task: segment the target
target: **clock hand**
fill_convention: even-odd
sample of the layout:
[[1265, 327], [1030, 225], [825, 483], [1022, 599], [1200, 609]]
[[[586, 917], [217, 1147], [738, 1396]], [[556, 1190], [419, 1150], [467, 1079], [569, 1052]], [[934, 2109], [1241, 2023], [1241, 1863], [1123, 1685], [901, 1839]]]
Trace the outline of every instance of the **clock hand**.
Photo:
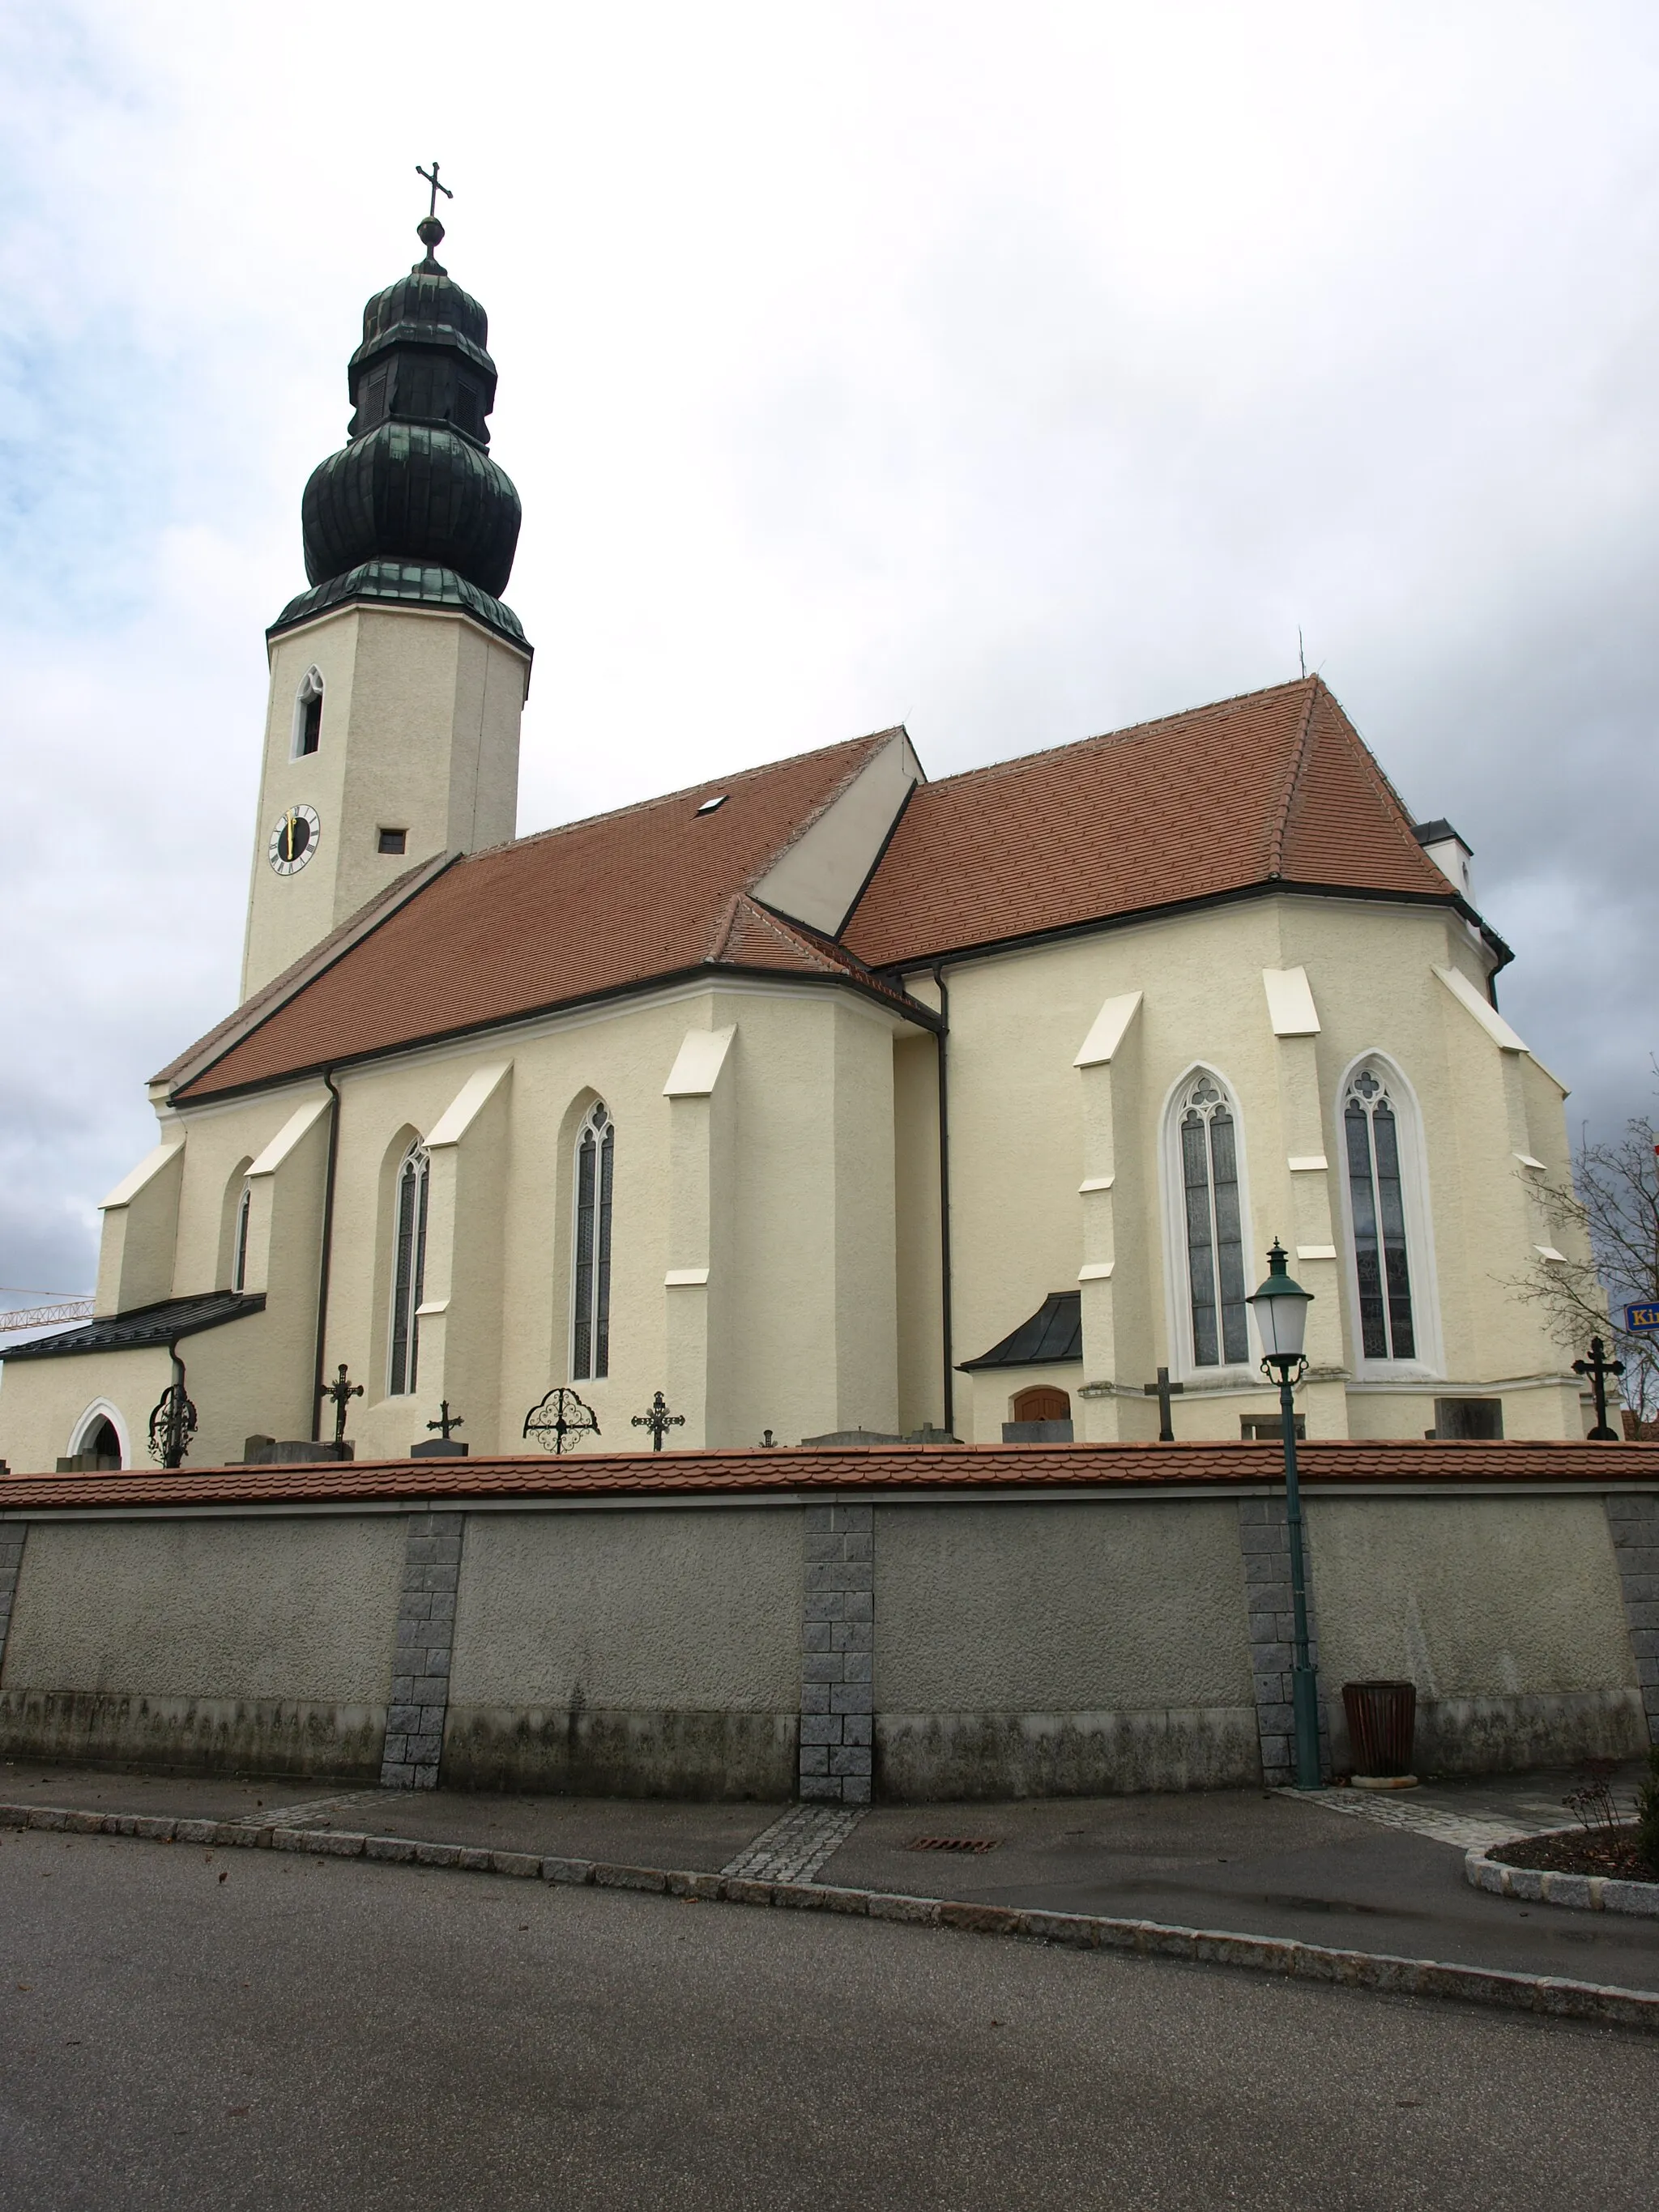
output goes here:
[[287, 816], [287, 840], [284, 858], [291, 862], [295, 857], [295, 816], [293, 809], [289, 809]]

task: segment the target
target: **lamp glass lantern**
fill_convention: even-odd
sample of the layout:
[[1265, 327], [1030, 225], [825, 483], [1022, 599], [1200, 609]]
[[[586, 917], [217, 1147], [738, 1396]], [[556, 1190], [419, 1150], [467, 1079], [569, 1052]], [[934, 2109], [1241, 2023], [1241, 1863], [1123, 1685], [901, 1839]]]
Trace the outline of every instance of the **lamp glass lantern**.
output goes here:
[[1266, 1360], [1285, 1371], [1303, 1360], [1307, 1322], [1307, 1311], [1313, 1297], [1288, 1275], [1285, 1249], [1275, 1241], [1268, 1254], [1270, 1274], [1248, 1302], [1254, 1313]]

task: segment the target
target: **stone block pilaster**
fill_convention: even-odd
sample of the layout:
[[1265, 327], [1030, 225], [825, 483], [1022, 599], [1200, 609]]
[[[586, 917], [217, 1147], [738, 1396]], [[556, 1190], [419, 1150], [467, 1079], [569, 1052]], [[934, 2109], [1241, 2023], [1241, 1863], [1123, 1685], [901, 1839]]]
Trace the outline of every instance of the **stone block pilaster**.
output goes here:
[[[1287, 1785], [1294, 1781], [1294, 1723], [1292, 1702], [1294, 1618], [1285, 1503], [1282, 1495], [1238, 1501], [1240, 1543], [1243, 1556], [1252, 1670], [1263, 1777], [1268, 1786]], [[1311, 1567], [1307, 1553], [1307, 1528], [1304, 1513], [1304, 1541], [1310, 1660], [1318, 1667], [1318, 1647]], [[1322, 1765], [1329, 1770], [1329, 1745], [1322, 1684], [1321, 1724]]]
[[456, 1603], [465, 1525], [463, 1513], [425, 1511], [410, 1516], [407, 1527], [405, 1562], [395, 1633], [391, 1699], [380, 1779], [384, 1789], [432, 1789], [438, 1785], [447, 1716]]
[[866, 1504], [810, 1505], [804, 1510], [804, 1604], [799, 1762], [801, 1799], [860, 1805], [871, 1802], [873, 1770], [873, 1508]]
[[26, 1522], [0, 1523], [0, 1668], [3, 1664], [9, 1625], [27, 1530]]
[[1619, 1571], [1650, 1741], [1659, 1745], [1659, 1498], [1650, 1494], [1616, 1493], [1606, 1497], [1605, 1506]]

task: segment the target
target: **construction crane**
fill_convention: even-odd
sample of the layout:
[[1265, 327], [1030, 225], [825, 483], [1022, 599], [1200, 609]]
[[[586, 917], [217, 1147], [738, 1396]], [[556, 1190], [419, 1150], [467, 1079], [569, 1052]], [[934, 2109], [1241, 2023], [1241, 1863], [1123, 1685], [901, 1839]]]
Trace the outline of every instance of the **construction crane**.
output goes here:
[[94, 1300], [89, 1295], [63, 1299], [54, 1304], [0, 1312], [0, 1334], [19, 1332], [35, 1328], [84, 1321], [93, 1317]]

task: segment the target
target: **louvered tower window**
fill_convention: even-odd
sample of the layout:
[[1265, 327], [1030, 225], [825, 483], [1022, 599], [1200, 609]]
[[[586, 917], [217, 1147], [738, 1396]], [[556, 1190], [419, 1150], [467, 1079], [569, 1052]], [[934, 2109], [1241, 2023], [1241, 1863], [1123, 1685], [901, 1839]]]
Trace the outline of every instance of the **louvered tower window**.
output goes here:
[[1349, 1084], [1342, 1114], [1353, 1225], [1362, 1348], [1366, 1358], [1410, 1359], [1416, 1354], [1401, 1155], [1400, 1123], [1385, 1081], [1378, 1071], [1368, 1066], [1358, 1071]]
[[1190, 1309], [1194, 1364], [1203, 1367], [1246, 1363], [1249, 1354], [1236, 1121], [1225, 1095], [1214, 1078], [1202, 1073], [1188, 1087], [1179, 1113], [1178, 1131], [1182, 1178]]
[[428, 1206], [428, 1159], [423, 1146], [417, 1141], [404, 1158], [398, 1178], [388, 1394], [392, 1395], [413, 1394], [416, 1387], [418, 1349], [417, 1311], [422, 1302]]
[[608, 1374], [609, 1324], [614, 1148], [614, 1126], [604, 1103], [597, 1101], [584, 1120], [577, 1142], [575, 1161], [574, 1296], [571, 1370], [573, 1380], [603, 1378]]

